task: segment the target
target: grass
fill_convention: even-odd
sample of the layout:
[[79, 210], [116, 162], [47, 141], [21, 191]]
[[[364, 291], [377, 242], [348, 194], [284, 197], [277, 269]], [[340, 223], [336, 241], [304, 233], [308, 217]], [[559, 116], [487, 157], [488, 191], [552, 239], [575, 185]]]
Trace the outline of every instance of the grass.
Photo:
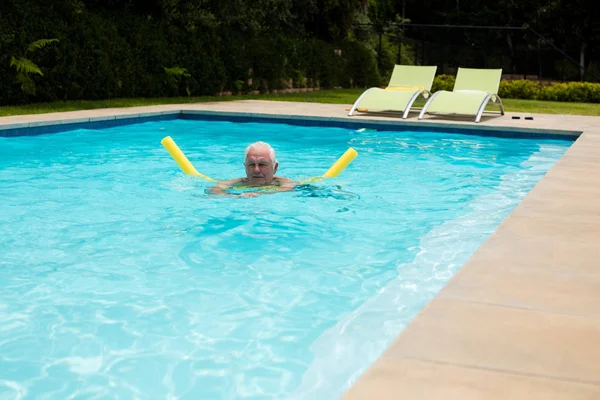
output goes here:
[[585, 115], [594, 116], [600, 116], [600, 104], [589, 103], [560, 102], [531, 100], [511, 99], [502, 100], [505, 106], [505, 110], [511, 112], [523, 112], [549, 114]]
[[[214, 96], [192, 97], [146, 98], [118, 99], [87, 101], [72, 101], [30, 104], [18, 106], [0, 106], [0, 116], [5, 116], [59, 112], [107, 108], [114, 108], [168, 104], [184, 104], [201, 102], [247, 100], [251, 99], [302, 102], [311, 102], [348, 105], [353, 103], [364, 89], [333, 89], [312, 92], [277, 94], [232, 96], [218, 97]], [[590, 103], [574, 103], [511, 99], [504, 99], [505, 111], [511, 112], [583, 115], [600, 116], [600, 105]]]

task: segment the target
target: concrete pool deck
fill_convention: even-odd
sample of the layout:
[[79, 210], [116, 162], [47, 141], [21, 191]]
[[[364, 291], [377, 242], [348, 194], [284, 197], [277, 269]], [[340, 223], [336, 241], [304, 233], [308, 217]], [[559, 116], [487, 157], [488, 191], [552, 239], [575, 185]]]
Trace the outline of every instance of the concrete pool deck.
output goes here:
[[[531, 114], [534, 120], [524, 120], [525, 113], [509, 113], [502, 117], [486, 117], [478, 125], [469, 120], [433, 118], [419, 121], [413, 113], [407, 121], [396, 117], [361, 115], [347, 118], [344, 105], [249, 100], [245, 101], [108, 109], [0, 118], [0, 128], [33, 126], [52, 121], [90, 121], [181, 110], [215, 111], [258, 114], [311, 116], [362, 121], [391, 121], [400, 125], [459, 125], [466, 128], [495, 127], [510, 130], [526, 129], [583, 132], [563, 156], [438, 294], [413, 320], [384, 353], [343, 396], [344, 400], [389, 399], [600, 399], [600, 117]], [[512, 120], [513, 115], [521, 115], [521, 120]]]

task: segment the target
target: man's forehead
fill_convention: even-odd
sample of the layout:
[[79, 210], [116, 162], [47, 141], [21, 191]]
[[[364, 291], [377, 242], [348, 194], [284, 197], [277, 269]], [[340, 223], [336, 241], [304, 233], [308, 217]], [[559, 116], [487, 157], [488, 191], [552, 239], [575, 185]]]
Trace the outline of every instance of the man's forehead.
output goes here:
[[248, 152], [247, 157], [248, 159], [252, 158], [265, 159], [270, 160], [270, 155], [268, 150], [267, 149], [263, 149], [255, 150], [257, 149], [253, 149]]

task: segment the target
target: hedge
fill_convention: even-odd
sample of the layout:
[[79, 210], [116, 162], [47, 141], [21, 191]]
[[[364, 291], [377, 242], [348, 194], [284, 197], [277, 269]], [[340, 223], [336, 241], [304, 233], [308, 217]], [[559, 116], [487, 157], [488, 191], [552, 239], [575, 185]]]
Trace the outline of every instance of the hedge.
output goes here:
[[[55, 6], [52, 1], [21, 0], [7, 3], [0, 14], [0, 105], [67, 100], [146, 97], [214, 95], [223, 92], [273, 91], [292, 85], [299, 87], [375, 86], [381, 83], [374, 52], [355, 39], [332, 43], [301, 35], [293, 35], [289, 32], [272, 35], [265, 32], [243, 32], [217, 23], [191, 28], [179, 23], [132, 13], [103, 13], [83, 8], [73, 8], [76, 2], [60, 3], [61, 7]], [[11, 58], [25, 57], [37, 66], [44, 75], [28, 72], [35, 86], [35, 93], [25, 93], [17, 81], [18, 72], [11, 64]], [[59, 39], [36, 52], [27, 52], [28, 45], [40, 39]]]
[[[501, 81], [498, 94], [502, 98], [555, 101], [564, 102], [573, 102], [600, 103], [600, 83], [579, 82], [557, 83], [546, 83], [528, 80], [512, 80], [510, 81]], [[452, 91], [456, 77], [448, 75], [438, 75], [435, 79], [431, 91], [444, 90]]]

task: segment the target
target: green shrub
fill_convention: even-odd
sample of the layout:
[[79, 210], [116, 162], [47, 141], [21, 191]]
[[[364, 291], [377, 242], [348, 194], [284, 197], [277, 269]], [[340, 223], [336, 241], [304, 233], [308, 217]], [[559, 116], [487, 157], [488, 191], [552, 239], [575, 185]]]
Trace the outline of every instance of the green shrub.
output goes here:
[[340, 50], [332, 45], [326, 44], [316, 39], [312, 39], [309, 43], [306, 50], [310, 65], [308, 67], [309, 72], [306, 77], [314, 76], [321, 88], [330, 88], [342, 85], [349, 82], [343, 82], [344, 78], [342, 74], [343, 68], [343, 60], [341, 55], [335, 51]]
[[191, 77], [186, 68], [176, 67], [163, 67], [165, 74], [164, 84], [172, 91], [176, 97], [179, 93], [180, 87], [184, 83], [187, 95], [190, 96], [189, 81]]
[[432, 87], [432, 93], [433, 93], [440, 90], [452, 91], [454, 86], [455, 81], [455, 77], [451, 75], [439, 75], [435, 77]]
[[341, 74], [347, 78], [342, 86], [349, 87], [355, 86], [360, 87], [366, 87], [379, 86], [381, 78], [378, 71], [376, 63], [375, 55], [369, 48], [357, 41], [351, 40], [347, 40], [342, 45], [342, 52], [341, 57], [344, 61], [345, 67]]
[[299, 88], [303, 88], [307, 87], [307, 80], [301, 70], [294, 69], [296, 70], [292, 70], [290, 77], [292, 81], [292, 87]]
[[569, 83], [558, 83], [546, 87], [542, 87], [539, 98], [541, 100], [552, 99], [556, 101], [567, 102], [577, 102], [600, 103], [600, 84], [596, 83], [580, 82], [571, 82]]
[[501, 81], [498, 94], [501, 98], [528, 99], [532, 100], [537, 98], [540, 88], [539, 83], [534, 81], [528, 80], [514, 80], [512, 81]]
[[557, 83], [546, 84], [535, 81], [525, 80], [514, 80], [512, 81], [502, 81], [500, 85], [499, 94], [500, 98], [507, 98], [569, 102], [577, 102], [600, 103], [600, 83], [579, 82]]
[[[554, 83], [548, 84], [530, 80], [514, 80], [510, 81], [501, 81], [498, 94], [502, 98], [555, 101], [566, 102], [575, 102], [600, 103], [600, 83], [579, 82], [559, 83]], [[438, 75], [434, 80], [432, 91], [445, 90], [452, 91], [455, 80], [455, 77], [450, 75]]]
[[[274, 35], [266, 31], [246, 31], [200, 18], [193, 25], [178, 23], [176, 15], [169, 19], [143, 14], [92, 10], [77, 2], [60, 3], [65, 7], [54, 7], [50, 1], [40, 3], [35, 0], [8, 0], [0, 17], [0, 105], [62, 100], [99, 99], [122, 97], [196, 96], [216, 94], [221, 91], [246, 92], [253, 90], [269, 91], [285, 88], [290, 82], [299, 87], [315, 86], [325, 88], [376, 85], [380, 82], [374, 53], [358, 41], [345, 41], [335, 45], [318, 39], [282, 32]], [[50, 37], [60, 39], [49, 50], [36, 53], [35, 63], [44, 74], [41, 80], [36, 69], [25, 70], [34, 76], [36, 90], [23, 90], [13, 82], [23, 83], [25, 79], [16, 75], [30, 64], [17, 64], [24, 48], [40, 37]], [[25, 89], [31, 89], [33, 85], [25, 85]]]

